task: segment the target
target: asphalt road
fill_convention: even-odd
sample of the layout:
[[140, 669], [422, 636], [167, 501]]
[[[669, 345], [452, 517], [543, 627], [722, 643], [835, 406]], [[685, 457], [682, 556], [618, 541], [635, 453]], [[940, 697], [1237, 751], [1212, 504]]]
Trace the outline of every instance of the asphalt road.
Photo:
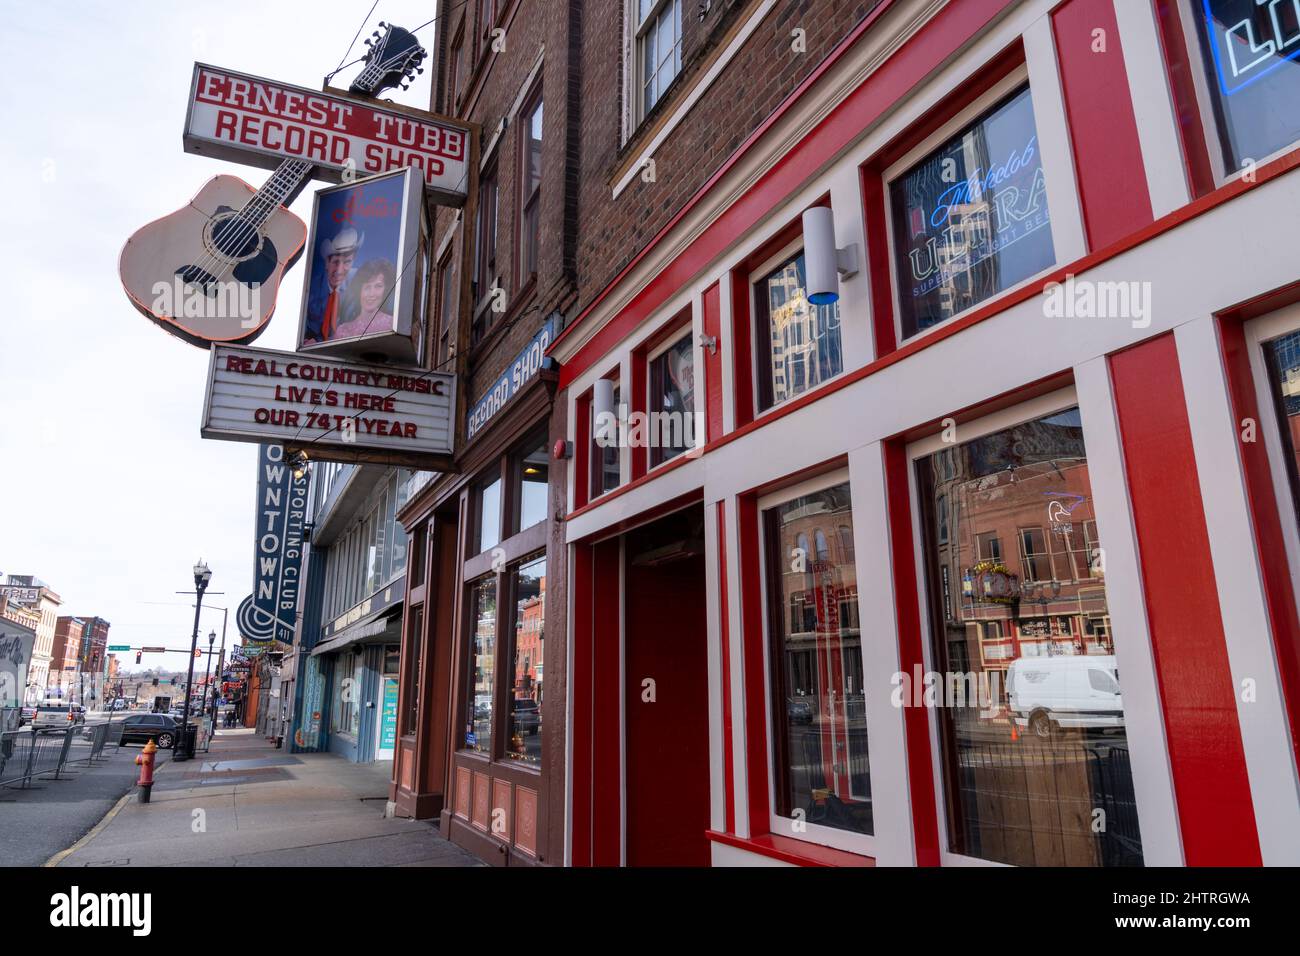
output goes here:
[[[134, 759], [141, 751], [141, 746], [128, 746], [115, 750], [110, 746], [107, 750], [112, 755], [91, 769], [80, 763], [66, 768], [56, 781], [51, 775], [33, 780], [28, 790], [0, 786], [0, 866], [40, 866], [56, 853], [71, 846], [94, 826], [134, 784], [138, 774]], [[159, 767], [169, 758], [169, 752], [159, 751]]]

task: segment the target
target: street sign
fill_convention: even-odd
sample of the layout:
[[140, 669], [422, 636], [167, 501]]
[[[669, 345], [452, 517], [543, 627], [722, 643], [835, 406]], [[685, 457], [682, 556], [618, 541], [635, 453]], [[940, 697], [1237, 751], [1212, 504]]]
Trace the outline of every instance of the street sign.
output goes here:
[[129, 645], [109, 645], [107, 650], [111, 652], [116, 651], [129, 651], [130, 649]]
[[165, 653], [168, 649], [164, 647], [142, 647], [141, 650], [146, 653]]

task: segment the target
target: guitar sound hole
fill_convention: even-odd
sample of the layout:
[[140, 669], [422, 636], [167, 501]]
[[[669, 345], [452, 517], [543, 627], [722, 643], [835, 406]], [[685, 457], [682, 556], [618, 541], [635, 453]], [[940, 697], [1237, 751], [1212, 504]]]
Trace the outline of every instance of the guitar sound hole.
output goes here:
[[217, 221], [211, 228], [210, 242], [213, 249], [222, 256], [233, 261], [243, 261], [256, 255], [260, 248], [262, 238], [257, 229], [237, 215], [234, 215]]

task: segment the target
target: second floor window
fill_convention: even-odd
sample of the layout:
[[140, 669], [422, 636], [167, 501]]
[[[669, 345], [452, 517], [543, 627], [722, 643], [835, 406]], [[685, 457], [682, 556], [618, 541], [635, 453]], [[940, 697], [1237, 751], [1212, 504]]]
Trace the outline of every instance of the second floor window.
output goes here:
[[497, 172], [495, 163], [483, 172], [480, 183], [478, 215], [478, 240], [475, 281], [475, 315], [472, 339], [475, 343], [480, 340], [490, 327], [493, 316], [493, 290], [498, 284], [497, 236], [498, 214], [498, 189]]
[[539, 89], [527, 103], [522, 113], [523, 121], [520, 126], [520, 168], [521, 172], [519, 202], [519, 285], [521, 286], [537, 273], [540, 220], [541, 156], [543, 128], [543, 100]]
[[681, 69], [681, 0], [635, 0], [636, 26], [635, 36], [637, 91], [637, 120], [643, 119], [653, 108]]

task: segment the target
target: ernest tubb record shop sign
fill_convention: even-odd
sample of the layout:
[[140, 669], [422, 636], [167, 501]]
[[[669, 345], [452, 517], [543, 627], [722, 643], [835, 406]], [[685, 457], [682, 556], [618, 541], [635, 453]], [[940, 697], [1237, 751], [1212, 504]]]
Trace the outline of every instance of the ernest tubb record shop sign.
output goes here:
[[377, 101], [322, 92], [198, 63], [194, 71], [183, 139], [185, 151], [273, 169], [286, 159], [310, 161], [319, 177], [341, 183], [347, 174], [365, 176], [413, 165], [423, 171], [426, 190], [434, 199], [454, 206], [464, 203], [468, 181], [469, 129], [439, 117], [394, 109]]

